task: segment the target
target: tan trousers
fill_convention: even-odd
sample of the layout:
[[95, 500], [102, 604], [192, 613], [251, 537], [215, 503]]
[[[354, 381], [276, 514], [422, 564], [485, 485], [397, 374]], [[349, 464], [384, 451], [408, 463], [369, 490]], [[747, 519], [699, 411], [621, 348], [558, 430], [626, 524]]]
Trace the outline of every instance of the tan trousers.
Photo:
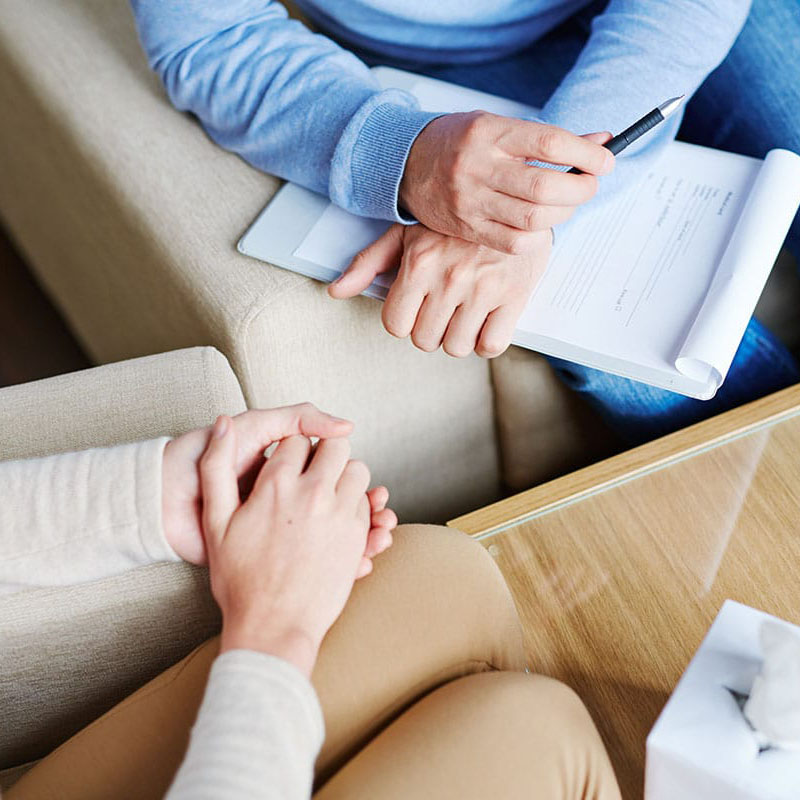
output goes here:
[[[496, 566], [480, 545], [452, 530], [427, 526], [403, 526], [397, 530], [393, 549], [377, 560], [374, 574], [358, 584], [344, 614], [326, 638], [313, 678], [326, 720], [326, 740], [316, 765], [318, 800], [338, 798], [477, 798], [564, 800], [619, 800], [619, 791], [599, 735], [581, 702], [570, 689], [551, 679], [525, 674], [521, 633], [513, 601]], [[151, 800], [163, 797], [183, 757], [218, 643], [210, 640], [66, 742], [25, 774], [5, 795], [6, 800]]]

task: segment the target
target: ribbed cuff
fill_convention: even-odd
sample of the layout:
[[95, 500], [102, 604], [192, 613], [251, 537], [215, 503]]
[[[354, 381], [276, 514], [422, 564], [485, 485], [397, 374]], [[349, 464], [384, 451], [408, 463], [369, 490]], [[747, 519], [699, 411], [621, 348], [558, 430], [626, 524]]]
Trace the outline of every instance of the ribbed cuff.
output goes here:
[[363, 124], [354, 145], [351, 158], [352, 200], [361, 215], [408, 224], [414, 222], [413, 218], [401, 213], [398, 207], [398, 194], [406, 163], [412, 144], [425, 126], [435, 118], [442, 116], [442, 112], [427, 112], [390, 103], [382, 103], [374, 108]]
[[166, 436], [158, 439], [140, 442], [134, 445], [136, 449], [135, 483], [136, 489], [135, 497], [137, 521], [140, 541], [145, 552], [152, 562], [171, 561], [181, 561], [180, 557], [176, 554], [166, 539], [163, 526], [163, 456], [166, 445], [170, 440]]

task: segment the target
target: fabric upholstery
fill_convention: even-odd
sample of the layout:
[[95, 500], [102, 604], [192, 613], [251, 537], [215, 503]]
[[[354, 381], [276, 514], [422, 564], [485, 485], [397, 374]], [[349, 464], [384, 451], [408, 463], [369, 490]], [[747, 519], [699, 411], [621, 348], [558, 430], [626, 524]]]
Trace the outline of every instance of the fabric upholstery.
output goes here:
[[172, 436], [210, 424], [220, 413], [237, 414], [247, 409], [241, 389], [225, 358], [211, 347], [197, 347], [116, 363], [20, 385], [0, 389], [0, 460], [27, 458], [95, 447], [103, 447], [165, 435]]
[[393, 487], [393, 503], [403, 518], [438, 521], [497, 498], [500, 479], [488, 362], [422, 353], [382, 332], [379, 302], [364, 298], [342, 303], [330, 300], [320, 284], [238, 254], [234, 243], [280, 184], [212, 143], [194, 120], [175, 111], [146, 65], [125, 0], [0, 0], [0, 98], [5, 112], [0, 134], [0, 213], [48, 293], [54, 298], [88, 352], [101, 363], [198, 344], [212, 344], [229, 358], [250, 406], [271, 406], [306, 400], [356, 422], [355, 452], [370, 463], [375, 479]]
[[613, 453], [616, 446], [612, 435], [593, 411], [561, 383], [545, 359], [537, 353], [514, 347], [491, 363], [496, 398], [498, 434], [505, 482], [510, 489], [520, 491], [596, 461]]
[[[218, 612], [208, 590], [206, 572], [188, 565], [171, 563], [142, 568], [122, 576], [73, 587], [27, 591], [1, 598], [2, 640], [0, 658], [0, 770], [38, 758], [149, 679], [161, 672], [218, 630]], [[21, 458], [179, 433], [210, 423], [219, 413], [236, 414], [246, 409], [241, 390], [224, 357], [210, 347], [193, 349], [142, 358], [0, 390], [0, 458]]]
[[0, 601], [0, 615], [3, 621], [0, 687], [0, 713], [4, 722], [0, 730], [0, 768], [8, 768], [42, 756], [218, 631], [218, 610], [208, 590], [206, 571], [183, 564], [166, 564], [142, 568], [121, 576], [68, 588], [34, 590], [10, 596]]

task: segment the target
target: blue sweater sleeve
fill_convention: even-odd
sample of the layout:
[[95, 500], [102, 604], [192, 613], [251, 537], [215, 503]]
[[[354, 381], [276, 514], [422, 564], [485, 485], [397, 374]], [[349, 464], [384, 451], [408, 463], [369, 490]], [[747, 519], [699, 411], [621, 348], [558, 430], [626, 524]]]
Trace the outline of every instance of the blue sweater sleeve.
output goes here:
[[[577, 60], [542, 110], [541, 120], [580, 133], [607, 130], [617, 134], [666, 99], [683, 94], [689, 98], [712, 71], [726, 56], [742, 28], [750, 7], [749, 0], [611, 0], [604, 11], [594, 18], [589, 39]], [[614, 173], [601, 181], [601, 195], [608, 194], [642, 171], [675, 136], [683, 114], [677, 114], [620, 154]]]
[[261, 169], [329, 196], [335, 203], [356, 214], [405, 222], [397, 207], [398, 190], [410, 146], [422, 128], [438, 114], [422, 112], [412, 94], [396, 90], [381, 90], [366, 65], [327, 38], [310, 32], [301, 22], [290, 19], [284, 7], [274, 0], [130, 0], [141, 40], [152, 68], [159, 74], [175, 107], [195, 114], [211, 138]]

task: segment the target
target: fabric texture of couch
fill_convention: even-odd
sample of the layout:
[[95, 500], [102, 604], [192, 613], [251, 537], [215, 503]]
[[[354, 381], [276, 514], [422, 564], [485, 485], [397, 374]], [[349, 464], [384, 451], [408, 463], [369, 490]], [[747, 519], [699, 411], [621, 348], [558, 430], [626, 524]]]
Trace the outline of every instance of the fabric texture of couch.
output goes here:
[[498, 496], [500, 476], [489, 365], [476, 357], [461, 361], [422, 353], [381, 331], [379, 303], [363, 297], [347, 303], [330, 300], [321, 284], [237, 254], [235, 241], [280, 184], [212, 143], [194, 120], [173, 110], [141, 51], [126, 0], [1, 0], [0, 5], [0, 99], [6, 106], [0, 135], [0, 214], [38, 277], [92, 357], [102, 363], [195, 345], [213, 345], [228, 357], [251, 407], [268, 407], [306, 400], [357, 423], [355, 453], [372, 464], [376, 479], [394, 488], [394, 500], [402, 517], [438, 521]]
[[[212, 345], [228, 357], [250, 407], [279, 405], [306, 400], [356, 422], [355, 451], [371, 464], [376, 479], [392, 487], [394, 504], [403, 520], [441, 521], [496, 499], [504, 486], [521, 490], [606, 454], [611, 449], [598, 421], [560, 385], [540, 355], [513, 349], [492, 363], [473, 357], [461, 361], [416, 351], [409, 341], [397, 341], [381, 330], [379, 302], [364, 297], [342, 303], [330, 300], [320, 284], [237, 254], [234, 242], [281, 184], [210, 142], [195, 120], [174, 110], [142, 55], [127, 0], [0, 0], [0, 101], [5, 115], [0, 131], [0, 215], [42, 283], [92, 357], [102, 363], [195, 345]], [[798, 279], [789, 265], [763, 305], [768, 325], [775, 318], [789, 345], [799, 342]]]
[[[3, 723], [0, 727], [0, 771], [39, 757], [152, 677], [166, 669], [218, 630], [219, 613], [208, 591], [206, 571], [185, 563], [152, 565], [111, 579], [65, 588], [32, 590], [1, 598], [0, 701]], [[236, 414], [246, 409], [242, 392], [225, 358], [211, 347], [191, 349], [132, 360], [0, 390], [0, 459], [23, 458], [181, 433], [210, 423], [221, 413]]]

